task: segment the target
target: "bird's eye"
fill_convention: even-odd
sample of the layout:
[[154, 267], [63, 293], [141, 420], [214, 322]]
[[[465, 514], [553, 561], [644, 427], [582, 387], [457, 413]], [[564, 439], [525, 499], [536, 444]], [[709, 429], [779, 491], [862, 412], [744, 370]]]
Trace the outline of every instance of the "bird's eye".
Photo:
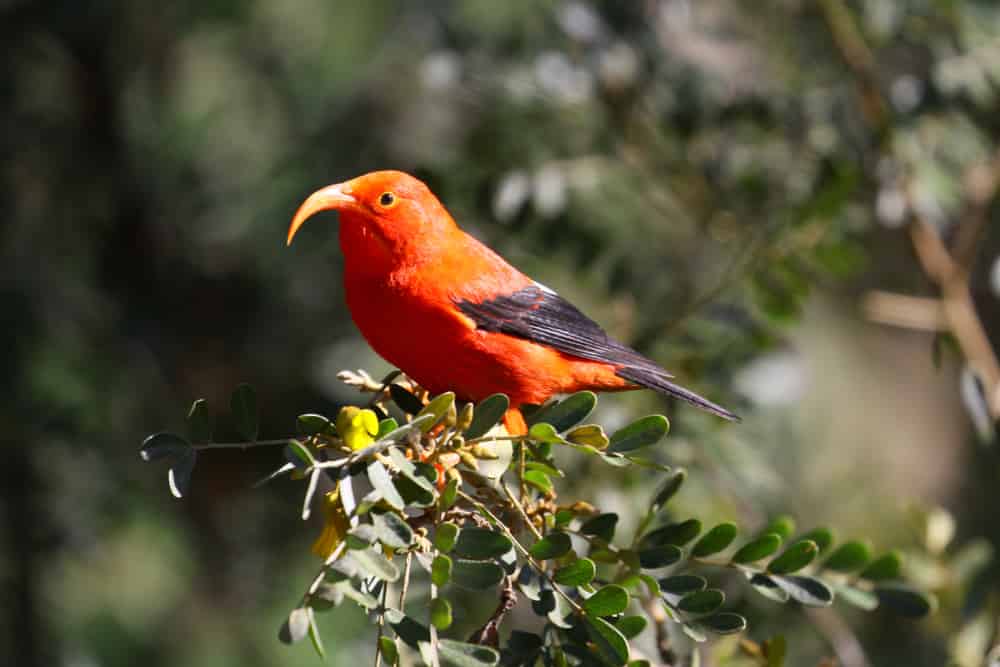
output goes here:
[[385, 192], [380, 195], [378, 201], [379, 205], [384, 208], [388, 208], [393, 206], [396, 202], [396, 196], [391, 192]]

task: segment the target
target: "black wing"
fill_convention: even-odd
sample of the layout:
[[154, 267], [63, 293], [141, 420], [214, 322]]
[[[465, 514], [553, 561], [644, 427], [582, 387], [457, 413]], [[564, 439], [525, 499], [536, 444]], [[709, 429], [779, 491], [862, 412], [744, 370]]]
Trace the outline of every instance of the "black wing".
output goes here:
[[512, 335], [552, 347], [568, 355], [614, 365], [617, 375], [627, 381], [677, 397], [727, 419], [738, 419], [734, 414], [698, 395], [671, 382], [672, 375], [636, 351], [608, 336], [602, 328], [573, 305], [548, 288], [536, 284], [512, 293], [479, 302], [457, 299], [456, 304], [463, 313], [475, 322], [479, 329]]

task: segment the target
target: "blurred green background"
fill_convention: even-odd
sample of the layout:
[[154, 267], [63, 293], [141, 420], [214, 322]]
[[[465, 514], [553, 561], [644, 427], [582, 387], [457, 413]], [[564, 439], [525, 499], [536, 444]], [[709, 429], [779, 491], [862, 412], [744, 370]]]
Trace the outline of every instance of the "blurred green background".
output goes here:
[[[692, 472], [679, 504], [704, 518], [737, 519], [753, 528], [778, 512], [908, 552], [909, 575], [941, 596], [940, 613], [919, 623], [846, 609], [810, 614], [739, 596], [756, 641], [780, 631], [789, 637], [791, 664], [813, 664], [834, 655], [845, 665], [980, 665], [995, 641], [996, 585], [989, 547], [1000, 538], [995, 490], [1000, 479], [994, 428], [960, 353], [929, 331], [872, 323], [871, 289], [934, 298], [937, 289], [915, 256], [907, 224], [915, 214], [947, 242], [978, 225], [970, 287], [978, 314], [995, 347], [1000, 337], [1000, 225], [993, 205], [1000, 126], [1000, 6], [991, 0], [779, 0], [763, 3], [732, 0], [339, 2], [258, 0], [166, 3], [1, 0], [0, 21], [2, 344], [0, 403], [3, 437], [0, 662], [16, 666], [313, 665], [309, 646], [283, 647], [275, 631], [318, 565], [307, 550], [319, 527], [298, 521], [298, 490], [286, 482], [252, 492], [249, 485], [280, 460], [280, 451], [210, 452], [200, 462], [189, 499], [171, 499], [161, 469], [140, 463], [137, 445], [152, 430], [181, 429], [188, 402], [206, 396], [218, 418], [218, 438], [234, 434], [225, 414], [230, 390], [243, 381], [259, 389], [263, 438], [289, 435], [299, 412], [330, 412], [357, 396], [334, 378], [342, 367], [386, 372], [353, 327], [343, 302], [334, 215], [316, 218], [286, 250], [284, 234], [297, 203], [318, 187], [379, 168], [405, 169], [426, 180], [464, 227], [694, 386], [747, 416], [732, 428], [646, 393], [604, 397], [597, 418], [611, 428], [644, 411], [668, 411], [675, 427], [657, 455]], [[591, 469], [580, 463], [561, 492], [634, 517], [657, 481], [652, 473]], [[347, 607], [320, 618], [333, 665], [372, 659], [374, 632], [360, 611]], [[704, 653], [707, 664], [739, 664], [731, 643]]]

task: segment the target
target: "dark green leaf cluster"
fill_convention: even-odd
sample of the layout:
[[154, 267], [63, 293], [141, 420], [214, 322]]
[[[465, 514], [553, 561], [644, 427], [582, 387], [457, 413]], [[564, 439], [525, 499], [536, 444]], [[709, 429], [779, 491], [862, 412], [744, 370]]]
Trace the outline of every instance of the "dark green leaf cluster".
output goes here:
[[[735, 573], [768, 600], [822, 607], [832, 604], [837, 594], [850, 604], [870, 611], [882, 606], [915, 618], [928, 614], [934, 605], [928, 596], [901, 582], [901, 560], [894, 551], [874, 559], [865, 542], [849, 541], [836, 546], [832, 531], [821, 527], [798, 535], [790, 517], [779, 517], [757, 534], [737, 545], [739, 529], [734, 523], [721, 523], [706, 530], [698, 518], [677, 519], [667, 509], [687, 475], [641, 457], [637, 452], [658, 442], [668, 431], [668, 420], [658, 415], [642, 418], [607, 436], [599, 425], [583, 423], [597, 404], [594, 393], [582, 392], [537, 408], [530, 414], [528, 435], [511, 435], [498, 424], [509, 406], [506, 396], [494, 395], [476, 405], [458, 405], [452, 392], [433, 397], [395, 374], [372, 384], [368, 418], [357, 408], [347, 408], [335, 419], [307, 413], [297, 418], [297, 438], [258, 442], [256, 394], [244, 384], [233, 395], [231, 410], [246, 443], [212, 443], [205, 401], [196, 401], [189, 416], [190, 438], [160, 432], [146, 440], [140, 451], [146, 460], [170, 459], [170, 488], [179, 497], [187, 486], [199, 449], [283, 443], [285, 462], [264, 481], [287, 475], [306, 482], [302, 516], [307, 519], [322, 487], [326, 531], [334, 536], [323, 547], [324, 564], [279, 632], [280, 640], [291, 643], [309, 637], [320, 654], [325, 654], [316, 615], [349, 600], [372, 614], [378, 626], [377, 648], [386, 664], [396, 664], [402, 651], [411, 651], [428, 664], [462, 665], [535, 664], [622, 665], [642, 659], [630, 642], [653, 623], [664, 637], [666, 624], [676, 624], [696, 642], [746, 629], [746, 616], [727, 609], [723, 578]], [[633, 535], [620, 535], [618, 514], [600, 512], [586, 503], [558, 504], [557, 483], [564, 476], [553, 454], [556, 447], [565, 447], [615, 466], [640, 465], [667, 473]], [[496, 593], [499, 604], [469, 641], [444, 638], [454, 621], [453, 595]], [[514, 631], [505, 645], [497, 645], [498, 629], [507, 613], [520, 602], [539, 617], [536, 632]], [[427, 577], [430, 596], [419, 617], [407, 613], [405, 599], [413, 576]]]

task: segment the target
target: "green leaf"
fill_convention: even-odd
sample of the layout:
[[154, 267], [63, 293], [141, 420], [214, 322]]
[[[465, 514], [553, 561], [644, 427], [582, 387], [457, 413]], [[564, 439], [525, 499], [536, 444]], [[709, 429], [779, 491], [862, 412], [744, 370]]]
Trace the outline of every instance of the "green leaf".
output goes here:
[[381, 440], [399, 428], [398, 422], [394, 418], [389, 417], [381, 420], [380, 419], [378, 431], [375, 437], [376, 442], [377, 441]]
[[687, 574], [681, 574], [660, 579], [658, 583], [662, 593], [681, 596], [706, 589], [707, 583], [705, 578], [697, 575]]
[[610, 441], [608, 437], [601, 426], [593, 424], [588, 424], [574, 427], [567, 432], [565, 437], [570, 442], [580, 445], [589, 446], [599, 450], [602, 450], [608, 447]]
[[558, 531], [553, 531], [532, 545], [529, 552], [533, 559], [544, 560], [558, 558], [564, 555], [570, 551], [572, 547], [570, 537], [565, 533]]
[[297, 429], [300, 435], [306, 437], [321, 434], [326, 434], [331, 432], [333, 427], [329, 419], [322, 415], [311, 413], [302, 414], [297, 417]]
[[886, 583], [876, 586], [874, 592], [881, 606], [907, 618], [922, 618], [933, 612], [937, 607], [936, 598], [930, 595], [903, 584], [893, 583]]
[[570, 563], [557, 569], [553, 576], [557, 584], [568, 586], [580, 586], [588, 584], [593, 580], [596, 575], [596, 566], [594, 562], [587, 558], [580, 558]]
[[187, 418], [188, 435], [193, 443], [209, 443], [212, 439], [212, 426], [210, 416], [208, 412], [207, 403], [206, 399], [196, 399], [191, 406]]
[[526, 470], [523, 476], [524, 482], [538, 489], [543, 492], [547, 493], [553, 491], [553, 485], [551, 480], [547, 474], [538, 470]]
[[552, 425], [543, 422], [535, 424], [530, 427], [528, 435], [533, 440], [544, 443], [558, 444], [563, 441]]
[[563, 472], [552, 466], [539, 461], [527, 461], [525, 465], [527, 469], [540, 471], [551, 477], [562, 478], [565, 476]]
[[325, 659], [326, 655], [320, 633], [315, 620], [315, 615], [312, 607], [307, 608], [308, 626], [308, 633], [314, 649], [321, 659]]
[[181, 436], [173, 433], [161, 432], [148, 436], [143, 442], [140, 449], [140, 456], [144, 461], [149, 462], [182, 455], [192, 448], [190, 442]]
[[297, 440], [291, 439], [285, 447], [284, 452], [285, 459], [299, 470], [307, 470], [311, 468], [315, 465], [315, 460], [310, 450], [302, 443]]
[[439, 630], [445, 630], [452, 625], [452, 610], [450, 602], [445, 598], [436, 597], [432, 599], [430, 605], [430, 616], [431, 624]]
[[448, 411], [454, 404], [455, 400], [455, 396], [454, 392], [445, 392], [435, 397], [425, 406], [420, 411], [417, 416], [431, 415], [434, 418], [422, 423], [420, 427], [422, 432], [427, 433], [447, 415]]
[[737, 529], [736, 525], [730, 522], [726, 522], [717, 525], [702, 536], [695, 544], [691, 552], [692, 557], [699, 558], [707, 557], [724, 550], [729, 547], [734, 540], [737, 534]]
[[431, 579], [435, 586], [441, 587], [447, 584], [451, 579], [453, 564], [450, 557], [440, 553], [432, 562], [431, 569]]
[[[700, 643], [706, 642], [708, 638], [704, 629], [696, 623], [683, 623], [682, 628], [683, 632], [694, 641]], [[701, 655], [696, 652], [694, 655]]]
[[420, 399], [410, 391], [398, 384], [390, 384], [389, 390], [392, 401], [405, 413], [411, 415], [416, 415], [425, 407]]
[[784, 552], [768, 564], [767, 571], [772, 574], [789, 574], [802, 569], [814, 560], [819, 551], [817, 546], [813, 541], [806, 540], [797, 542], [788, 547]]
[[824, 582], [816, 578], [802, 575], [796, 575], [780, 576], [776, 575], [772, 577], [794, 600], [808, 606], [829, 606], [834, 601], [834, 593]]
[[191, 478], [197, 459], [197, 450], [189, 448], [173, 463], [168, 471], [168, 484], [172, 494], [179, 499], [186, 495], [190, 488]]
[[457, 499], [457, 495], [460, 482], [458, 479], [449, 479], [445, 487], [441, 492], [439, 501], [440, 509], [442, 512], [446, 511], [452, 507]]
[[438, 643], [439, 660], [442, 666], [451, 667], [485, 667], [497, 665], [500, 657], [499, 652], [492, 648], [485, 646], [465, 643], [448, 639], [440, 639]]
[[530, 419], [531, 426], [543, 422], [552, 425], [557, 432], [563, 432], [584, 420], [593, 410], [597, 402], [597, 396], [592, 391], [580, 391], [558, 402], [545, 406], [532, 415]]
[[414, 534], [408, 523], [400, 516], [394, 512], [386, 512], [379, 514], [373, 514], [372, 523], [376, 537], [383, 545], [395, 549], [403, 549], [408, 547], [413, 543]]
[[509, 399], [503, 394], [494, 394], [481, 401], [475, 408], [472, 424], [465, 431], [465, 438], [471, 439], [483, 436], [498, 423], [509, 408]]
[[859, 575], [862, 578], [874, 581], [879, 581], [891, 579], [898, 579], [901, 575], [901, 557], [899, 553], [895, 551], [891, 551], [871, 562]]
[[668, 566], [680, 561], [683, 556], [683, 552], [678, 546], [671, 544], [666, 544], [642, 549], [638, 552], [639, 563], [643, 569], [654, 569]]
[[279, 632], [279, 640], [284, 643], [289, 644], [295, 643], [305, 638], [309, 631], [309, 615], [306, 607], [300, 607], [293, 610], [283, 624]]
[[435, 530], [434, 543], [435, 548], [444, 553], [450, 552], [456, 543], [459, 532], [458, 526], [450, 522], [445, 522], [438, 525]]
[[256, 441], [258, 433], [258, 419], [256, 394], [253, 388], [247, 384], [240, 384], [232, 394], [230, 404], [232, 414], [239, 433], [249, 441]]
[[757, 592], [771, 600], [781, 603], [787, 603], [790, 598], [789, 593], [783, 588], [772, 578], [762, 573], [754, 573], [750, 575], [749, 582]]
[[590, 535], [598, 537], [602, 539], [606, 542], [612, 542], [619, 516], [614, 513], [606, 513], [600, 514], [589, 519], [580, 526], [579, 531], [584, 535]]
[[397, 664], [399, 660], [399, 654], [395, 640], [387, 635], [382, 635], [379, 639], [379, 645], [383, 659], [390, 667]]
[[379, 460], [372, 460], [367, 466], [366, 470], [368, 478], [373, 487], [390, 506], [397, 510], [403, 510], [407, 504], [394, 484], [392, 478], [384, 465]]
[[582, 606], [586, 613], [593, 616], [609, 616], [621, 613], [627, 608], [629, 601], [629, 595], [623, 587], [612, 584], [599, 589], [595, 594], [583, 601]]
[[783, 541], [788, 539], [795, 531], [795, 523], [794, 519], [786, 515], [782, 515], [777, 517], [761, 532], [761, 536], [770, 533], [777, 534]]
[[746, 544], [737, 551], [731, 558], [731, 563], [742, 564], [746, 564], [761, 560], [775, 553], [781, 546], [782, 539], [779, 535], [772, 533], [768, 533]]
[[818, 553], [822, 554], [827, 551], [834, 541], [834, 536], [831, 530], [827, 528], [821, 527], [812, 530], [799, 537], [799, 541], [809, 540], [815, 543], [818, 549]]
[[459, 559], [454, 559], [452, 573], [452, 580], [454, 584], [464, 589], [472, 591], [480, 591], [492, 589], [503, 579], [504, 573], [501, 567], [491, 561], [478, 561]]
[[340, 594], [354, 602], [365, 609], [370, 611], [375, 609], [380, 605], [374, 596], [355, 587], [353, 583], [349, 580], [344, 580], [332, 585], [339, 590]]
[[720, 589], [706, 589], [691, 593], [681, 598], [676, 605], [679, 610], [687, 613], [699, 615], [712, 613], [722, 606], [725, 600], [725, 595]]
[[627, 641], [620, 631], [602, 618], [588, 615], [583, 618], [583, 624], [601, 656], [613, 666], [618, 667], [626, 663], [629, 656], [629, 650]]
[[724, 635], [738, 633], [746, 629], [747, 625], [746, 619], [742, 616], [738, 614], [729, 612], [722, 612], [705, 618], [699, 619], [698, 624], [716, 634]]
[[669, 430], [669, 421], [663, 415], [651, 415], [642, 418], [615, 432], [610, 439], [609, 451], [618, 453], [627, 452], [654, 444], [667, 434]]
[[[428, 479], [418, 472], [417, 474], [411, 477], [404, 475], [397, 476], [394, 483], [396, 489], [406, 505], [412, 505], [420, 507], [428, 507], [434, 504], [436, 497], [434, 491], [427, 488], [430, 483]], [[421, 479], [419, 483], [415, 480]]]
[[458, 556], [474, 560], [485, 560], [498, 557], [513, 548], [511, 540], [501, 533], [488, 529], [470, 526], [462, 529], [453, 548], [454, 553]]
[[685, 470], [678, 470], [667, 477], [661, 485], [655, 495], [650, 512], [654, 513], [666, 505], [671, 498], [678, 492], [686, 479], [687, 474]]
[[405, 643], [413, 648], [417, 648], [420, 642], [430, 642], [430, 632], [428, 627], [420, 623], [397, 609], [386, 609], [385, 614], [386, 620], [399, 637]]
[[862, 569], [871, 559], [871, 551], [868, 545], [859, 541], [850, 541], [842, 544], [831, 553], [822, 564], [823, 568], [839, 572], [851, 572]]
[[399, 578], [400, 574], [398, 567], [378, 550], [373, 549], [350, 551], [348, 557], [368, 576], [372, 576], [386, 582], [394, 582]]
[[353, 550], [368, 549], [376, 539], [374, 527], [371, 524], [361, 523], [348, 531], [346, 539], [348, 548]]
[[626, 638], [630, 640], [639, 635], [647, 627], [647, 621], [644, 616], [635, 615], [631, 616], [624, 616], [613, 624]]
[[684, 521], [660, 527], [644, 536], [641, 541], [642, 546], [659, 546], [669, 544], [683, 546], [699, 535], [702, 528], [701, 522], [697, 519], [689, 519]]

